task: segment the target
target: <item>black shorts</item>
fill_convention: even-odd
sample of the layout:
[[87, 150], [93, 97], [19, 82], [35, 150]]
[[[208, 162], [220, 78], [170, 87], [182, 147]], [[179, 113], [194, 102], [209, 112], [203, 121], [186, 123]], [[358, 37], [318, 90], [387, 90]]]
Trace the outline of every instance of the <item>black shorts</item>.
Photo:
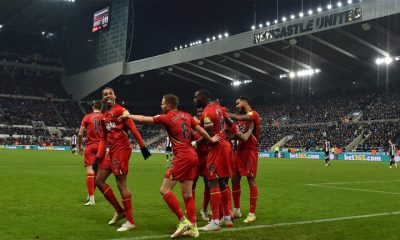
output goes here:
[[171, 146], [167, 146], [165, 151], [168, 152], [172, 152], [172, 147]]
[[76, 144], [72, 144], [71, 146], [72, 148], [76, 148]]
[[325, 157], [328, 157], [329, 155], [329, 151], [325, 151], [324, 154], [325, 152]]

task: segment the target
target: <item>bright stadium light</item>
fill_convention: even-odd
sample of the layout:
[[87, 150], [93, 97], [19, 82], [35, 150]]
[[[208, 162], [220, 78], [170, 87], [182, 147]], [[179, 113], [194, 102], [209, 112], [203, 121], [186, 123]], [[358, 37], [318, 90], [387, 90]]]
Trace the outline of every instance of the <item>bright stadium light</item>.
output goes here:
[[212, 40], [216, 40], [216, 37], [214, 36], [213, 35]]
[[352, 4], [353, 1], [352, 0], [348, 0], [347, 2], [349, 5]]
[[242, 81], [236, 80], [231, 83], [231, 87], [232, 86], [236, 87], [241, 85], [246, 84], [252, 83], [252, 80], [251, 79], [247, 79]]
[[299, 17], [303, 17], [304, 15], [303, 11], [302, 13], [301, 11], [299, 14]]
[[263, 26], [263, 24], [261, 22], [259, 25], [259, 28], [262, 28]]
[[229, 35], [229, 33], [225, 32], [224, 35], [224, 37], [228, 37]]
[[0, 24], [0, 29], [2, 29], [4, 25]]
[[175, 49], [175, 51], [179, 49], [177, 47], [173, 48]]
[[287, 78], [293, 79], [297, 77], [299, 78], [312, 76], [312, 75], [320, 73], [322, 71], [319, 69], [306, 69], [304, 70], [300, 70], [296, 72], [290, 72], [287, 74], [283, 74], [279, 75], [279, 77], [280, 79]]
[[328, 10], [331, 10], [332, 9], [332, 5], [330, 4], [328, 4], [327, 7]]
[[187, 44], [185, 44], [184, 47], [187, 48]]
[[182, 49], [182, 45], [181, 44], [179, 48]]
[[392, 63], [393, 62], [393, 58], [388, 56], [387, 57], [381, 58], [377, 58], [375, 62], [378, 66], [384, 64], [388, 65]]
[[234, 81], [230, 84], [233, 86], [237, 86], [241, 85], [241, 81]]
[[312, 15], [313, 14], [313, 10], [309, 9], [311, 10], [308, 10], [308, 15]]
[[277, 24], [278, 22], [277, 18], [276, 20], [275, 18], [274, 23]]
[[284, 22], [288, 19], [286, 17], [282, 17], [282, 21]]
[[317, 12], [320, 12], [318, 13], [322, 12], [322, 8], [320, 7], [318, 7], [317, 10]]
[[268, 21], [266, 23], [267, 26], [270, 26], [271, 23]]
[[206, 41], [209, 42], [210, 40], [210, 38], [207, 38]]
[[341, 7], [343, 5], [341, 1], [337, 2], [337, 7]]
[[292, 20], [295, 19], [295, 15], [293, 13], [290, 17]]
[[191, 48], [193, 45], [193, 43], [192, 43], [189, 44]]
[[220, 39], [222, 39], [222, 34], [219, 34], [218, 37]]
[[252, 25], [251, 28], [253, 30], [256, 28], [255, 25]]

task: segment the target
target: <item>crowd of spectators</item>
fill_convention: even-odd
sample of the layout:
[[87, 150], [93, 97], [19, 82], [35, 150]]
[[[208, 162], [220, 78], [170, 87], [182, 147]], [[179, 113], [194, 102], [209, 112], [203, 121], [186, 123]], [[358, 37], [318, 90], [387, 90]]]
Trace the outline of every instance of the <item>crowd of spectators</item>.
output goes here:
[[[396, 106], [400, 99], [400, 94], [389, 94], [375, 93], [373, 94], [355, 94], [338, 97], [326, 96], [315, 96], [304, 99], [271, 99], [266, 102], [252, 104], [262, 117], [261, 126], [260, 149], [267, 150], [285, 136], [291, 135], [292, 139], [284, 145], [288, 147], [306, 147], [312, 145], [318, 145], [322, 139], [329, 139], [332, 146], [344, 148], [363, 132], [369, 136], [362, 144], [369, 147], [377, 147], [386, 146], [388, 138], [397, 136], [400, 123], [388, 121], [377, 122], [377, 120], [390, 119], [400, 119], [400, 112]], [[61, 129], [61, 136], [56, 136], [64, 138], [76, 134], [85, 112], [91, 112], [91, 102], [57, 101], [50, 99], [43, 100], [24, 98], [0, 97], [0, 124], [15, 125], [27, 125], [32, 126], [32, 121], [43, 121], [46, 126], [59, 127], [66, 127], [67, 129]], [[40, 140], [47, 139], [49, 132], [40, 128], [28, 128], [0, 127], [0, 134], [17, 135], [41, 136]], [[131, 113], [150, 115], [158, 114], [160, 110], [158, 105], [150, 106], [131, 105], [127, 103], [120, 103], [129, 109]], [[161, 126], [139, 125], [138, 127], [146, 141], [160, 135]], [[344, 121], [349, 113], [359, 110], [363, 115], [359, 123]], [[161, 138], [149, 147], [158, 147], [163, 145], [165, 138]], [[19, 142], [32, 141], [29, 137], [28, 139], [19, 139]], [[286, 116], [289, 121], [280, 121]], [[61, 140], [56, 143], [67, 143]]]
[[5, 66], [0, 66], [0, 83], [4, 86], [8, 86], [1, 88], [0, 93], [7, 94], [30, 96], [47, 97], [55, 97], [64, 99], [69, 98], [67, 93], [62, 86], [60, 80], [60, 73], [53, 72], [41, 70], [31, 69], [27, 69], [15, 67]]

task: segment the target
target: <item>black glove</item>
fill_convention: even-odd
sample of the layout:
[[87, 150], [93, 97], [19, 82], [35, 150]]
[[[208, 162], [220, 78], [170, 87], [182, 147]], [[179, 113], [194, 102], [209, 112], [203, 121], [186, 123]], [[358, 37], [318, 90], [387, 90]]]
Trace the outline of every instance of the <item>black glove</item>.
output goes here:
[[98, 166], [100, 162], [100, 159], [99, 158], [95, 158], [95, 160], [92, 166], [93, 171], [96, 172], [98, 171]]
[[144, 146], [145, 147], [141, 147], [140, 149], [143, 156], [146, 161], [151, 155], [151, 154], [148, 149]]

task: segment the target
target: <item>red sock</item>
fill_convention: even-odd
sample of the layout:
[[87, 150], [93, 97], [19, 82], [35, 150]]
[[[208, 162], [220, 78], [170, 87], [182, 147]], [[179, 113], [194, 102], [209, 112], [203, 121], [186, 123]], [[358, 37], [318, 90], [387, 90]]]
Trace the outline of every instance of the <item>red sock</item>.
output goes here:
[[130, 223], [135, 224], [135, 222], [133, 218], [132, 207], [132, 194], [127, 195], [122, 197], [122, 202], [124, 206], [126, 213], [126, 218]]
[[231, 190], [229, 185], [226, 185], [226, 189], [228, 193], [228, 206], [231, 211], [232, 209], [232, 197]]
[[248, 212], [253, 213], [255, 213], [256, 209], [258, 194], [258, 187], [256, 186], [251, 186], [250, 189], [250, 211]]
[[174, 192], [169, 192], [162, 197], [172, 211], [173, 212], [175, 213], [179, 220], [183, 217], [184, 217], [184, 215], [180, 207], [179, 203], [177, 199], [173, 193]]
[[114, 208], [117, 213], [120, 213], [124, 211], [123, 209], [116, 198], [112, 190], [108, 184], [104, 184], [102, 188], [103, 188], [102, 191], [104, 196]]
[[195, 201], [193, 196], [189, 198], [184, 198], [185, 206], [189, 220], [191, 223], [195, 225], [196, 223], [196, 214]]
[[221, 196], [219, 187], [218, 186], [216, 187], [212, 187], [210, 190], [210, 203], [212, 211], [212, 219], [215, 220], [219, 220], [219, 207], [221, 200]]
[[88, 192], [89, 196], [93, 196], [94, 194], [94, 189], [95, 185], [94, 183], [95, 175], [91, 173], [87, 173], [86, 182]]
[[203, 208], [201, 208], [205, 211], [206, 210], [210, 200], [210, 193], [208, 189], [205, 189], [203, 193]]
[[234, 208], [240, 208], [240, 202], [241, 188], [240, 183], [233, 183], [232, 188], [232, 194], [233, 198]]
[[93, 184], [94, 184], [93, 193], [94, 195], [96, 188], [96, 181], [97, 173], [94, 173]]
[[222, 193], [221, 195], [221, 200], [219, 206], [219, 219], [223, 218], [224, 215], [222, 201]]
[[228, 216], [230, 215], [229, 198], [229, 192], [226, 188], [224, 191], [221, 191], [221, 199], [223, 214], [223, 216]]
[[195, 189], [192, 189], [192, 196], [195, 200], [195, 194], [196, 196], [195, 192]]

